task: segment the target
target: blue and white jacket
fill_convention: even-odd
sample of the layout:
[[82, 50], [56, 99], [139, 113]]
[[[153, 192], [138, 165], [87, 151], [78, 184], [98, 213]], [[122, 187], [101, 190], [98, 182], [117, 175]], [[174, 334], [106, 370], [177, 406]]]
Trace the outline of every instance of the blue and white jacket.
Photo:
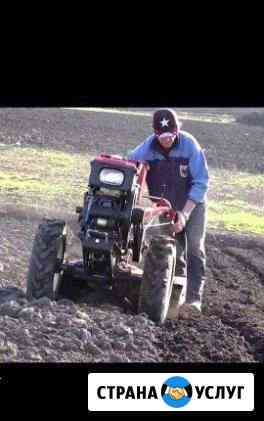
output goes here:
[[180, 131], [177, 139], [169, 152], [165, 152], [159, 144], [154, 133], [131, 152], [129, 153], [128, 158], [133, 160], [146, 161], [151, 166], [146, 179], [150, 195], [155, 196], [163, 196], [171, 202], [173, 208], [181, 211], [185, 204], [187, 199], [192, 199], [196, 204], [205, 202], [209, 183], [208, 168], [206, 158], [203, 151], [195, 138], [189, 133], [184, 131]]

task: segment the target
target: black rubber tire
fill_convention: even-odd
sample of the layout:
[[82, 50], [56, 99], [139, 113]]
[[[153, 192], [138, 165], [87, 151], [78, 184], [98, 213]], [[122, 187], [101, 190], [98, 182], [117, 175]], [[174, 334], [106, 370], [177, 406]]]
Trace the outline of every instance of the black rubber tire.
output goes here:
[[53, 300], [57, 299], [59, 288], [55, 293], [53, 290], [53, 283], [55, 275], [59, 277], [59, 283], [64, 275], [60, 269], [63, 262], [66, 246], [66, 225], [64, 221], [55, 219], [57, 220], [44, 220], [39, 226], [34, 241], [31, 255], [29, 263], [29, 268], [27, 278], [27, 287], [26, 294], [28, 299], [40, 298], [45, 296]]
[[145, 313], [156, 323], [161, 324], [165, 321], [168, 313], [171, 295], [172, 291], [174, 274], [176, 261], [176, 248], [174, 239], [170, 237], [160, 235], [151, 240], [148, 251], [145, 257], [143, 277], [139, 295], [138, 312], [141, 313]]
[[144, 229], [143, 224], [133, 224], [133, 240], [132, 257], [133, 261], [134, 261], [139, 263], [141, 259], [142, 255], [142, 250], [144, 239]]

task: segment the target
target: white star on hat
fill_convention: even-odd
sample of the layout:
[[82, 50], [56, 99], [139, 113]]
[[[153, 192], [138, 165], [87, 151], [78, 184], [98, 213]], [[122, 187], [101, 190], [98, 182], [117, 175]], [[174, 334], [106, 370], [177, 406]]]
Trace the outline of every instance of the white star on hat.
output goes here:
[[163, 128], [164, 127], [168, 127], [169, 120], [166, 120], [164, 116], [163, 120], [160, 121], [160, 122]]

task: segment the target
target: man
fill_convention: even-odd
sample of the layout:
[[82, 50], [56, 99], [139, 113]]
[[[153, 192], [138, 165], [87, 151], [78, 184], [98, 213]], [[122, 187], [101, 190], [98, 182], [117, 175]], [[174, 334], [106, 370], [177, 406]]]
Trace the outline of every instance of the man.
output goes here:
[[207, 163], [204, 153], [196, 139], [189, 133], [181, 130], [181, 126], [176, 112], [170, 109], [162, 109], [155, 112], [153, 116], [153, 125], [154, 133], [129, 154], [129, 159], [147, 161], [150, 167], [147, 177], [147, 183], [150, 195], [155, 196], [163, 196], [171, 202], [172, 206], [177, 212], [177, 221], [173, 226], [177, 244], [176, 276], [187, 276], [187, 286], [186, 303], [201, 311], [202, 296], [205, 279], [206, 256], [205, 251], [206, 217], [206, 198], [209, 180]]

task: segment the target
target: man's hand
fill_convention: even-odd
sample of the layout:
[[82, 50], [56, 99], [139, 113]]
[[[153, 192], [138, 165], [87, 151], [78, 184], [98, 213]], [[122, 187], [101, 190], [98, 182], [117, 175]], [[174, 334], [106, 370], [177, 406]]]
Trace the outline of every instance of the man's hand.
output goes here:
[[192, 200], [188, 199], [182, 211], [177, 211], [177, 222], [174, 224], [172, 224], [171, 232], [172, 234], [175, 233], [175, 234], [180, 233], [184, 229], [191, 214], [196, 205]]
[[186, 220], [183, 213], [179, 211], [177, 211], [177, 222], [173, 224], [172, 223], [172, 227], [171, 231], [176, 234], [182, 232], [186, 225]]

